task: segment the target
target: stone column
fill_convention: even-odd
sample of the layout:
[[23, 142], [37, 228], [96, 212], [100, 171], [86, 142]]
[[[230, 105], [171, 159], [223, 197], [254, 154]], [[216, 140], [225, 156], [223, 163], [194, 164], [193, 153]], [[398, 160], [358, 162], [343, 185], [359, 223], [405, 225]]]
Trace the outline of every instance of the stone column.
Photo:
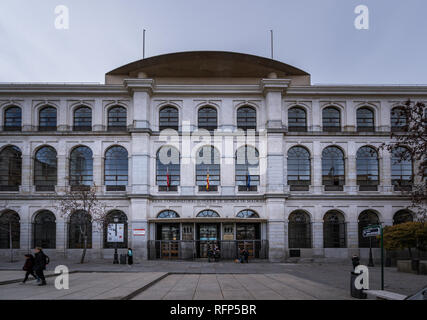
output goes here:
[[314, 142], [313, 147], [313, 153], [311, 159], [311, 164], [312, 186], [312, 191], [317, 194], [318, 194], [322, 193], [323, 189], [322, 180], [322, 167], [321, 148], [320, 144]]
[[312, 238], [313, 252], [313, 256], [324, 256], [323, 243], [323, 220], [317, 219], [315, 219], [312, 223]]
[[99, 97], [95, 101], [92, 116], [93, 121], [92, 125], [93, 131], [104, 131], [106, 127], [103, 123], [104, 118], [104, 114], [103, 110], [102, 101]]
[[393, 189], [391, 178], [391, 154], [386, 150], [382, 150], [379, 161], [380, 171], [379, 170], [380, 180], [380, 187], [384, 193], [390, 193], [394, 190]]
[[221, 156], [221, 195], [231, 195], [235, 194], [235, 190], [236, 186], [235, 181], [235, 161], [234, 152], [233, 135], [225, 135], [222, 140], [223, 142]]
[[151, 113], [150, 111], [151, 107], [151, 95], [153, 91], [154, 83], [154, 79], [141, 78], [139, 79], [127, 79], [124, 81], [124, 85], [133, 96], [133, 104], [134, 108], [133, 113], [134, 117], [134, 121], [133, 125], [134, 129], [151, 129], [150, 119]]
[[68, 113], [67, 102], [65, 99], [61, 99], [59, 103], [59, 107], [57, 111], [57, 130], [60, 131], [66, 131], [70, 129], [71, 127], [71, 123], [68, 123]]
[[347, 241], [347, 245], [350, 257], [353, 254], [359, 254], [358, 249], [359, 245], [358, 244], [358, 217], [357, 206], [353, 205], [351, 205], [348, 210], [347, 220], [346, 221]]
[[314, 99], [312, 103], [312, 130], [315, 132], [321, 132], [322, 128], [322, 117], [321, 112], [320, 103], [318, 99]]
[[137, 194], [149, 194], [149, 176], [150, 172], [149, 167], [150, 159], [150, 155], [148, 150], [150, 150], [149, 135], [146, 133], [138, 133], [134, 132], [132, 135], [132, 157], [131, 161], [132, 183], [132, 193]]
[[66, 220], [65, 222], [64, 219], [60, 218], [57, 217], [56, 228], [56, 249], [59, 256], [62, 252], [63, 255], [67, 247], [67, 241], [68, 233]]
[[345, 113], [342, 118], [347, 123], [343, 123], [343, 127], [345, 132], [355, 132], [357, 129], [357, 111], [353, 102], [348, 100], [346, 102], [346, 106]]
[[31, 155], [30, 144], [28, 144], [23, 147], [22, 154], [22, 164], [21, 185], [21, 192], [26, 193], [30, 193], [31, 191], [33, 178], [32, 165], [31, 163], [32, 159]]
[[389, 102], [385, 100], [381, 100], [380, 109], [380, 114], [378, 115], [379, 131], [384, 132], [389, 132], [391, 128], [391, 106]]
[[[134, 260], [136, 261], [147, 260], [147, 240], [150, 236], [148, 228], [147, 218], [149, 216], [147, 211], [149, 207], [147, 199], [131, 199], [131, 220], [129, 224], [129, 246], [133, 249], [134, 253]], [[133, 231], [136, 229], [145, 229], [145, 235], [139, 235]]]
[[[32, 242], [32, 237], [31, 239], [32, 233], [32, 225], [31, 221], [27, 219], [23, 219], [20, 223], [20, 247], [21, 251], [31, 252]], [[14, 255], [15, 257], [15, 252]]]
[[268, 143], [267, 150], [267, 193], [284, 193], [284, 181], [286, 178], [283, 171], [284, 165], [283, 137], [281, 133], [277, 134], [269, 133], [267, 139]]
[[355, 146], [354, 142], [349, 141], [347, 145], [348, 145], [345, 174], [346, 174], [345, 191], [351, 194], [353, 194], [357, 193], [358, 189], [357, 184], [357, 173], [356, 158], [356, 154], [357, 150], [355, 150], [356, 146]]
[[268, 219], [269, 217], [268, 228], [269, 254], [269, 261], [283, 261], [285, 258], [285, 249], [284, 245], [285, 239], [285, 232], [284, 209], [284, 200], [268, 199], [267, 202]]
[[32, 104], [31, 99], [25, 99], [22, 105], [21, 111], [22, 119], [22, 131], [33, 131], [32, 116], [33, 112], [32, 108]]
[[287, 79], [275, 79], [273, 74], [270, 78], [266, 79], [262, 79], [260, 84], [264, 94], [265, 98], [267, 115], [266, 129], [276, 129], [283, 130], [282, 117], [282, 95], [290, 85], [291, 80]]

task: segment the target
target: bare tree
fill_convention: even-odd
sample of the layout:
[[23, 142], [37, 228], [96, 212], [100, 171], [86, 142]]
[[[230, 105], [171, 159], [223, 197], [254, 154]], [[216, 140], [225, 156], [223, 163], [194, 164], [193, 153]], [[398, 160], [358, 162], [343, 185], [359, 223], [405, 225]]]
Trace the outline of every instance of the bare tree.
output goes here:
[[[408, 208], [412, 209], [416, 213], [418, 221], [425, 222], [427, 217], [427, 183], [426, 179], [427, 173], [427, 122], [426, 107], [423, 102], [418, 102], [414, 103], [409, 100], [399, 109], [401, 113], [396, 125], [402, 128], [401, 132], [391, 132], [391, 142], [383, 144], [381, 147], [391, 152], [396, 150], [400, 150], [396, 155], [399, 161], [406, 161], [411, 159], [414, 164], [414, 175], [412, 183], [412, 187], [409, 191], [402, 188], [402, 192], [408, 195], [411, 199], [411, 204]], [[400, 147], [408, 147], [406, 148], [398, 148]]]
[[78, 226], [79, 239], [82, 239], [83, 250], [80, 263], [84, 263], [86, 253], [88, 244], [88, 238], [92, 229], [92, 225], [99, 229], [100, 229], [104, 226], [107, 217], [105, 208], [105, 204], [99, 201], [96, 194], [96, 186], [94, 185], [90, 187], [83, 186], [80, 188], [65, 192], [65, 195], [58, 195], [59, 200], [56, 204], [58, 212], [60, 212], [61, 217], [68, 221], [72, 220], [74, 224]]

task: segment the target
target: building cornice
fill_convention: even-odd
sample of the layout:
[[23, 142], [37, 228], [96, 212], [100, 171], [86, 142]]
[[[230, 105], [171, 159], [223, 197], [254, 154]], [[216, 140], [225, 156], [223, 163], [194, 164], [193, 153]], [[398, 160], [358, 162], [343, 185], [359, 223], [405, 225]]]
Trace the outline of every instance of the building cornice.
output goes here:
[[239, 94], [262, 95], [267, 91], [275, 91], [286, 92], [286, 96], [374, 96], [414, 96], [427, 97], [427, 85], [328, 85], [294, 86], [290, 85], [291, 80], [287, 79], [260, 79], [260, 84], [231, 84], [215, 85], [193, 84], [156, 84], [153, 79], [139, 78], [134, 79], [125, 79], [123, 85], [110, 85], [90, 83], [0, 83], [0, 95], [27, 95], [32, 94], [55, 95], [114, 95], [127, 96], [136, 91], [143, 91], [153, 94]]
[[61, 95], [65, 94], [94, 95], [124, 95], [128, 96], [128, 91], [121, 85], [112, 85], [96, 84], [80, 83], [76, 84], [70, 83], [0, 83], [0, 94], [36, 94]]
[[390, 96], [400, 96], [404, 95], [409, 96], [423, 96], [427, 97], [427, 85], [355, 85], [314, 85], [310, 86], [291, 86], [287, 91], [287, 96], [297, 95], [324, 96], [338, 95], [343, 96], [363, 96], [372, 95], [379, 96], [383, 95]]

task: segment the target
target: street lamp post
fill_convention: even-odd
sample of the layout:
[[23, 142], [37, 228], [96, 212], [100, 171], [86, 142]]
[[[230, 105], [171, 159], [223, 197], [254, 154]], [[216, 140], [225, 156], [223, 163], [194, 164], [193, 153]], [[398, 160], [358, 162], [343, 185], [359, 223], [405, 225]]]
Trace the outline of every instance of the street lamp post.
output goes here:
[[372, 252], [372, 237], [370, 237], [370, 243], [369, 258], [368, 266], [370, 267], [374, 267]]
[[[114, 240], [116, 240], [115, 242], [114, 253], [114, 257], [113, 264], [119, 264], [118, 256], [117, 245], [117, 239]], [[115, 226], [115, 234], [117, 238], [117, 226], [118, 218], [114, 218]]]

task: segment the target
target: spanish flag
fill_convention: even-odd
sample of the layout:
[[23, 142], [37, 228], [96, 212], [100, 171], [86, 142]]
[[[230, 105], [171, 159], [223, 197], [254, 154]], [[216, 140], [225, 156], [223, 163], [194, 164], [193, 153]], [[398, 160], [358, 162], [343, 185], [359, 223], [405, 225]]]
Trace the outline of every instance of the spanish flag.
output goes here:
[[167, 175], [166, 173], [167, 181], [167, 186], [169, 189], [170, 185], [170, 181], [169, 170], [167, 166]]
[[209, 190], [209, 169], [207, 172], [207, 177], [206, 180], [207, 178], [206, 183], [206, 190]]

